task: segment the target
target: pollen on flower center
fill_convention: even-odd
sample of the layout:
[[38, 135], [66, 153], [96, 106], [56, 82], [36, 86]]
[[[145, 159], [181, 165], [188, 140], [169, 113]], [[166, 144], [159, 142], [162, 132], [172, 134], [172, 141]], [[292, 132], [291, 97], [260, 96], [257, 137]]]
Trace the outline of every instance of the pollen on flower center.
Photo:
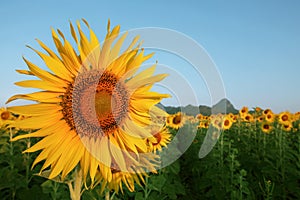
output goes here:
[[109, 72], [102, 72], [98, 70], [92, 70], [87, 72], [84, 72], [78, 75], [74, 83], [70, 85], [62, 99], [62, 110], [65, 120], [71, 128], [75, 130], [80, 136], [97, 137], [110, 134], [115, 130], [126, 116], [128, 112], [129, 95], [123, 84], [118, 82], [118, 78], [113, 74]]
[[287, 121], [288, 120], [288, 116], [287, 115], [283, 115], [282, 118], [283, 121]]
[[10, 115], [11, 114], [7, 111], [5, 111], [1, 113], [1, 118], [2, 120], [6, 120], [9, 119]]
[[175, 116], [173, 119], [173, 123], [175, 124], [179, 124], [181, 121], [181, 116], [179, 115]]
[[269, 125], [268, 124], [264, 124], [263, 128], [265, 129], [269, 129]]
[[230, 124], [229, 120], [225, 120], [224, 123], [225, 126], [228, 126]]

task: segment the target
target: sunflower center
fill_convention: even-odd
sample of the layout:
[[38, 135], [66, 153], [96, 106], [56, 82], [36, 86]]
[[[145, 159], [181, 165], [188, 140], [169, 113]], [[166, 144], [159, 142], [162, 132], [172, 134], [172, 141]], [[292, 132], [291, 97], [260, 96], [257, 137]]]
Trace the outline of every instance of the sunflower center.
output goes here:
[[269, 129], [270, 126], [268, 124], [264, 124], [263, 127], [265, 129]]
[[176, 124], [180, 124], [181, 120], [181, 116], [179, 115], [175, 116], [173, 119], [173, 123]]
[[100, 91], [95, 94], [95, 109], [97, 116], [101, 119], [107, 117], [107, 115], [111, 113], [112, 111], [111, 106], [112, 108], [112, 102], [111, 102], [113, 99], [111, 94], [110, 94], [106, 91]]
[[282, 121], [288, 121], [288, 116], [287, 115], [283, 115], [282, 117]]
[[2, 120], [6, 120], [9, 119], [10, 115], [11, 114], [7, 111], [5, 111], [1, 113], [1, 118]]
[[156, 145], [160, 143], [162, 138], [160, 133], [158, 133], [153, 136], [156, 138], [157, 142], [152, 144], [155, 145]]
[[70, 128], [75, 130], [81, 136], [96, 137], [111, 134], [117, 129], [127, 115], [128, 111], [129, 97], [128, 93], [124, 85], [118, 79], [115, 75], [109, 72], [102, 72], [98, 70], [93, 70], [81, 73], [76, 78], [75, 82], [70, 85], [62, 99], [62, 111], [65, 119]]
[[230, 124], [229, 120], [225, 120], [224, 122], [224, 126], [228, 126]]

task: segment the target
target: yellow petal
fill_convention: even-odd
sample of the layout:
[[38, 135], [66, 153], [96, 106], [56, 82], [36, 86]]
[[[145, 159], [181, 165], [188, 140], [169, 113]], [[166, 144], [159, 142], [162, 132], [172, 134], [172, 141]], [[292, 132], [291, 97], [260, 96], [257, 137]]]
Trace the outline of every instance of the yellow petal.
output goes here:
[[55, 104], [32, 104], [30, 105], [18, 106], [8, 107], [7, 109], [11, 112], [17, 114], [29, 116], [33, 116], [46, 115], [53, 113], [57, 113], [60, 109], [61, 111], [61, 107]]
[[129, 90], [133, 91], [137, 88], [150, 84], [153, 84], [162, 80], [167, 76], [169, 75], [167, 74], [160, 74], [158, 75], [146, 78], [136, 81], [130, 80], [130, 84], [129, 81], [125, 84], [131, 89]]
[[[10, 141], [16, 141], [24, 138], [39, 137], [44, 137], [52, 134], [57, 132], [62, 129], [67, 131], [68, 129], [68, 128], [64, 121], [61, 120], [54, 125], [48, 126], [49, 127], [44, 127], [41, 129], [35, 132], [27, 134], [20, 135], [16, 137], [15, 137]], [[66, 127], [67, 128], [62, 128], [62, 127]]]
[[48, 136], [44, 138], [33, 146], [28, 149], [23, 152], [25, 153], [34, 152], [39, 150], [44, 149], [52, 145], [54, 145], [64, 137], [67, 133], [62, 131], [58, 132], [56, 133], [58, 134], [53, 134]]
[[59, 92], [65, 92], [65, 88], [62, 88], [61, 85], [54, 85], [41, 80], [27, 80], [23, 81], [17, 82], [14, 84], [22, 87], [35, 88], [36, 88], [48, 91]]
[[19, 99], [29, 100], [46, 103], [56, 103], [61, 102], [61, 98], [58, 97], [63, 95], [63, 93], [53, 92], [43, 91], [41, 92], [37, 92], [29, 94], [23, 95], [18, 94], [11, 97], [7, 100], [6, 104], [12, 101]]
[[118, 147], [118, 143], [117, 142], [114, 138], [115, 137], [110, 137], [110, 141], [109, 146], [110, 152], [119, 168], [122, 171], [127, 171], [126, 163], [124, 157], [122, 153], [122, 150]]
[[66, 68], [61, 61], [45, 54], [34, 49], [33, 49], [44, 61], [48, 68], [53, 72], [59, 77], [62, 79], [69, 81], [71, 81], [71, 77], [70, 74]]
[[34, 116], [30, 118], [27, 118], [23, 120], [17, 121], [11, 125], [9, 126], [13, 127], [16, 127], [22, 129], [39, 129], [46, 126], [53, 125], [54, 125], [60, 121], [63, 117], [62, 113], [58, 112], [60, 113], [49, 114], [49, 115], [38, 116]]
[[27, 70], [16, 70], [18, 73], [28, 75], [35, 75], [33, 73]]
[[72, 152], [72, 154], [70, 156], [71, 159], [67, 163], [65, 167], [62, 172], [62, 178], [64, 179], [65, 176], [74, 169], [77, 164], [78, 164], [82, 157], [84, 152], [84, 147], [81, 142], [79, 137], [77, 137], [76, 148], [71, 148]]
[[[66, 147], [65, 145], [65, 151], [63, 151], [59, 159], [55, 164], [53, 167], [49, 176], [49, 179], [51, 179], [55, 177], [60, 174], [65, 167], [67, 163], [71, 162], [72, 158], [73, 160], [72, 154], [75, 148], [76, 146], [77, 148], [78, 142], [79, 140], [77, 136], [73, 137], [72, 139]], [[67, 133], [68, 134], [71, 132]], [[78, 161], [79, 163], [79, 160]]]

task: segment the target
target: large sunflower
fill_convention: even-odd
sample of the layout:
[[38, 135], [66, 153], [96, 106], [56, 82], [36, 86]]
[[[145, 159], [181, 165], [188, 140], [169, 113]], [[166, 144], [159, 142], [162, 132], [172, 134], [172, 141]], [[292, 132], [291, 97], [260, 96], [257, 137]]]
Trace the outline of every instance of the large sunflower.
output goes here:
[[[137, 36], [124, 52], [119, 53], [127, 34], [119, 36], [120, 26], [115, 26], [112, 31], [108, 22], [107, 34], [103, 44], [99, 43], [98, 39], [85, 20], [83, 20], [90, 32], [90, 39], [83, 32], [78, 21], [77, 26], [78, 34], [70, 22], [71, 34], [77, 45], [77, 50], [72, 47], [70, 43], [59, 30], [52, 30], [52, 35], [56, 48], [57, 54], [40, 41], [37, 40], [46, 53], [33, 49], [42, 59], [51, 71], [44, 70], [24, 58], [29, 70], [18, 70], [19, 73], [34, 76], [40, 79], [20, 81], [15, 84], [19, 86], [42, 89], [40, 91], [29, 94], [16, 95], [10, 98], [8, 102], [18, 99], [22, 99], [36, 101], [36, 104], [10, 107], [8, 111], [30, 117], [11, 125], [20, 128], [38, 130], [32, 133], [18, 136], [14, 140], [32, 137], [40, 137], [44, 138], [24, 152], [33, 152], [42, 150], [34, 162], [33, 166], [40, 162], [45, 161], [40, 171], [50, 169], [49, 179], [59, 176], [63, 179], [77, 166], [81, 169], [85, 184], [89, 179], [93, 183], [100, 181], [116, 190], [120, 182], [116, 175], [123, 172], [121, 180], [128, 186], [124, 178], [134, 173], [144, 174], [147, 170], [155, 171], [153, 161], [156, 157], [151, 154], [146, 138], [154, 138], [150, 131], [147, 127], [153, 123], [153, 116], [166, 114], [154, 105], [170, 95], [157, 93], [150, 90], [153, 84], [165, 78], [166, 74], [153, 75], [155, 69], [155, 65], [139, 73], [137, 71], [145, 60], [149, 59], [153, 54], [144, 55], [144, 50], [140, 48]], [[136, 181], [136, 175], [130, 177], [130, 181]], [[134, 184], [128, 185], [131, 192]]]

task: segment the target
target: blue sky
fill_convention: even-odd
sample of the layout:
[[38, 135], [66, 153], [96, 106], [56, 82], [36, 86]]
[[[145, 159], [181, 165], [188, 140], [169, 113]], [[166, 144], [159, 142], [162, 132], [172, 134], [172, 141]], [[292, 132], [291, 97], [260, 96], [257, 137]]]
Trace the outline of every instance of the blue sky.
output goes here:
[[[26, 44], [39, 49], [35, 39], [36, 37], [52, 48], [54, 47], [51, 37], [50, 27], [58, 28], [69, 37], [69, 19], [73, 22], [85, 17], [101, 40], [105, 35], [107, 20], [111, 20], [112, 25], [121, 24], [121, 31], [145, 27], [161, 27], [175, 30], [192, 38], [206, 50], [216, 65], [224, 83], [227, 98], [239, 109], [244, 105], [251, 107], [259, 106], [263, 108], [270, 108], [277, 112], [288, 110], [293, 112], [300, 111], [300, 93], [298, 87], [300, 83], [300, 1], [191, 1], [187, 3], [181, 3], [184, 1], [131, 1], [127, 2], [117, 1], [74, 1], [49, 1], [42, 3], [42, 1], [5, 1], [0, 3], [0, 22], [1, 26], [0, 37], [0, 63], [2, 74], [0, 81], [0, 106], [3, 106], [7, 98], [17, 93], [25, 93], [29, 90], [17, 87], [12, 83], [28, 78], [16, 73], [14, 69], [27, 69], [22, 59], [23, 55], [36, 64], [42, 64], [39, 58], [32, 51], [25, 47]], [[158, 51], [154, 59], [163, 65], [169, 66], [180, 73], [188, 73], [184, 76], [193, 87], [199, 103], [209, 105], [211, 104], [208, 91], [203, 80], [189, 76], [188, 68], [188, 64], [184, 61]], [[185, 105], [193, 102], [187, 93], [180, 103]], [[163, 102], [167, 104], [174, 104], [173, 100]], [[173, 83], [179, 84], [173, 77]]]

